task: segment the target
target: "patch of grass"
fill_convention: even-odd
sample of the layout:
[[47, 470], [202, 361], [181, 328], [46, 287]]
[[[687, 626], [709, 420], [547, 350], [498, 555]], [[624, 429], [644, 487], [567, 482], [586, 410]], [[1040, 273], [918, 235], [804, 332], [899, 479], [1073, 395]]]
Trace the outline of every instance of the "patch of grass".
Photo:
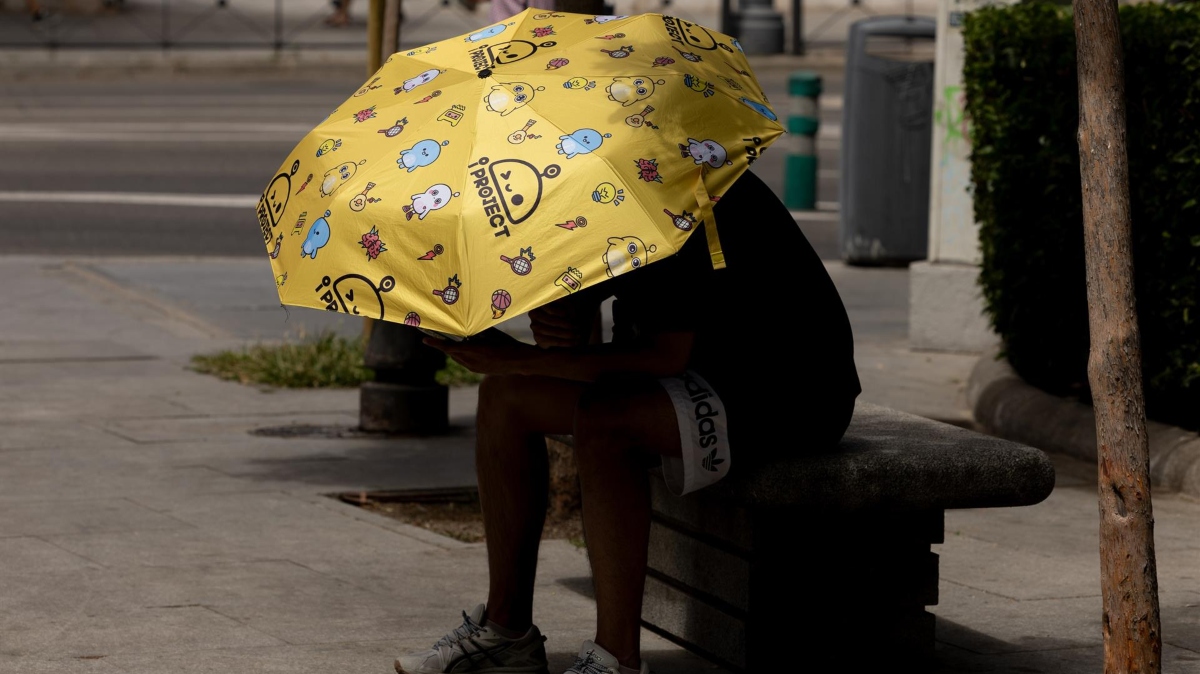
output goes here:
[[[333, 332], [324, 332], [313, 338], [293, 342], [256, 344], [237, 350], [229, 350], [191, 357], [191, 367], [194, 371], [245, 384], [289, 388], [355, 387], [374, 378], [374, 372], [363, 365], [364, 347], [361, 339], [346, 338]], [[483, 377], [467, 370], [457, 363], [447, 359], [447, 366], [435, 374], [439, 383], [453, 387], [475, 385]]]
[[310, 340], [277, 344], [255, 344], [236, 351], [232, 350], [192, 357], [192, 370], [245, 384], [256, 384], [287, 388], [353, 387], [373, 378], [372, 371], [363, 366], [363, 347], [360, 340], [346, 338], [331, 332], [325, 332]]

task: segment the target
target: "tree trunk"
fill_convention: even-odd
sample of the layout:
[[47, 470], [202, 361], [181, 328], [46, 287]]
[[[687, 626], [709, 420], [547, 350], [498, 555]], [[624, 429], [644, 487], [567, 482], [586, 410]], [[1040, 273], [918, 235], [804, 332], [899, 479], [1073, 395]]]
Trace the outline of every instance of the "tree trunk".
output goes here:
[[1116, 0], [1074, 0], [1079, 92], [1079, 142], [1091, 349], [1088, 368], [1097, 425], [1101, 576], [1105, 674], [1158, 674], [1161, 669], [1161, 637], [1149, 470], [1149, 450], [1142, 383], [1141, 349], [1133, 283], [1126, 135], [1124, 70]]

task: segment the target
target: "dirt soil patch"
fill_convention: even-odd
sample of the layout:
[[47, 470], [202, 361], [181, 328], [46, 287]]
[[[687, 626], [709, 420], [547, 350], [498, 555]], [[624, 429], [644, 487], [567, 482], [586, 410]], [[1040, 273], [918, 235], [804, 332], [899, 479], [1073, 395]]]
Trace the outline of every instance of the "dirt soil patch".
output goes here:
[[[468, 543], [485, 542], [482, 511], [476, 492], [376, 493], [338, 494], [340, 500], [409, 524]], [[552, 511], [548, 513], [542, 536], [542, 540], [565, 539], [579, 546], [583, 546], [582, 523], [578, 512], [557, 513]]]

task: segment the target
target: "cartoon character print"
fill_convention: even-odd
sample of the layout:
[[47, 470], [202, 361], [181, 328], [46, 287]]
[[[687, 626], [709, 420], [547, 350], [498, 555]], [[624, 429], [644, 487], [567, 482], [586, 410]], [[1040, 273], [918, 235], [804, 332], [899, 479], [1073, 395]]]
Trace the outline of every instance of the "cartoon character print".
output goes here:
[[605, 53], [612, 58], [625, 58], [635, 51], [633, 45], [629, 45], [625, 46], [622, 46], [618, 49], [614, 50], [604, 49], [600, 49], [601, 52]]
[[371, 190], [377, 186], [375, 182], [368, 182], [362, 192], [352, 197], [349, 203], [350, 209], [355, 212], [360, 212], [365, 209], [368, 204], [382, 201], [382, 197], [369, 197], [368, 195]]
[[682, 158], [692, 158], [696, 165], [706, 164], [713, 168], [719, 168], [726, 165], [730, 165], [733, 163], [727, 160], [727, 151], [722, 145], [711, 139], [699, 140], [688, 138], [686, 144], [678, 144]]
[[320, 157], [340, 149], [342, 145], [342, 139], [331, 139], [333, 138], [324, 140], [316, 152], [316, 157]]
[[645, 118], [656, 109], [648, 105], [639, 113], [633, 114], [625, 118], [625, 123], [634, 128], [638, 128], [645, 126], [654, 129], [659, 129], [657, 125]]
[[476, 70], [481, 72], [488, 71], [492, 68], [509, 64], [532, 57], [539, 48], [549, 48], [557, 45], [556, 41], [548, 41], [536, 43], [525, 40], [513, 40], [488, 46], [482, 46], [471, 54], [473, 64]]
[[462, 283], [457, 274], [448, 278], [447, 285], [441, 289], [433, 289], [432, 294], [441, 298], [444, 304], [451, 305], [457, 302], [460, 297], [460, 291]]
[[771, 121], [777, 121], [778, 119], [777, 115], [768, 107], [762, 103], [742, 96], [740, 100], [746, 105], [750, 107]]
[[531, 30], [532, 36], [536, 38], [541, 38], [551, 36], [556, 34], [552, 25], [548, 25], [544, 26], [540, 26], [536, 27]]
[[306, 219], [308, 214], [306, 211], [300, 213], [296, 222], [293, 227], [291, 234], [296, 235], [300, 234], [302, 230], [306, 223]]
[[376, 106], [374, 106], [356, 112], [353, 117], [355, 123], [363, 122], [376, 117]]
[[605, 88], [609, 99], [622, 104], [622, 106], [628, 107], [648, 98], [654, 94], [656, 86], [666, 84], [664, 79], [655, 80], [649, 77], [640, 76], [613, 77], [613, 82]]
[[300, 161], [295, 159], [289, 171], [278, 174], [263, 192], [257, 205], [256, 211], [263, 237], [264, 244], [269, 246], [272, 239], [272, 229], [280, 223], [291, 194], [291, 178], [299, 171]]
[[506, 290], [502, 289], [497, 289], [492, 295], [491, 302], [491, 306], [493, 313], [493, 319], [498, 319], [503, 317], [507, 309], [511, 306], [513, 299], [510, 293]]
[[532, 270], [532, 262], [536, 260], [531, 247], [520, 248], [518, 256], [511, 258], [504, 255], [500, 255], [500, 260], [509, 266], [511, 271], [518, 276], [524, 276], [529, 274]]
[[506, 82], [493, 86], [483, 99], [486, 104], [487, 110], [505, 116], [523, 107], [532, 101], [537, 91], [543, 91], [545, 86], [534, 87], [528, 83], [520, 82]]
[[397, 160], [398, 168], [406, 169], [410, 173], [420, 167], [426, 167], [434, 163], [440, 156], [441, 148], [448, 145], [450, 141], [446, 140], [441, 142], [431, 139], [426, 139], [417, 143], [411, 148], [401, 151], [400, 156]]
[[555, 286], [562, 288], [569, 294], [573, 293], [581, 288], [583, 283], [583, 273], [579, 269], [569, 266], [554, 282]]
[[564, 154], [566, 159], [570, 159], [580, 154], [588, 154], [599, 148], [605, 138], [612, 138], [610, 133], [601, 134], [594, 129], [584, 128], [567, 135], [560, 136], [560, 142], [555, 145], [559, 154]]
[[732, 48], [720, 42], [703, 26], [682, 19], [663, 15], [663, 19], [667, 33], [671, 40], [680, 44], [689, 49], [697, 49], [707, 51], [711, 51], [719, 48], [728, 52], [733, 52]]
[[277, 259], [280, 253], [281, 249], [282, 242], [284, 237], [282, 233], [277, 236], [274, 247], [269, 255], [271, 259]]
[[584, 24], [604, 24], [613, 21], [628, 18], [628, 15], [599, 15], [589, 19], [585, 19]]
[[356, 173], [358, 167], [366, 163], [366, 158], [357, 163], [353, 162], [346, 162], [332, 168], [325, 173], [319, 189], [323, 197], [331, 196], [339, 187], [349, 181]]
[[624, 199], [624, 189], [616, 187], [612, 182], [605, 182], [598, 185], [594, 190], [592, 194], [593, 201], [603, 204], [611, 204], [618, 207]]
[[319, 218], [313, 222], [301, 247], [301, 258], [308, 257], [315, 260], [318, 251], [329, 242], [331, 234], [330, 224], [327, 218], [331, 215], [331, 211], [326, 210], [323, 217]]
[[503, 33], [509, 26], [515, 25], [515, 22], [510, 22], [506, 24], [502, 23], [493, 25], [472, 33], [463, 39], [467, 42], [479, 42]]
[[528, 133], [530, 129], [537, 121], [533, 119], [529, 119], [526, 123], [523, 128], [516, 130], [507, 137], [508, 142], [512, 144], [519, 144], [523, 142], [527, 139], [537, 139], [542, 137], [540, 135]]
[[638, 177], [645, 182], [653, 182], [662, 183], [662, 177], [659, 173], [658, 169], [657, 160], [653, 158], [649, 159], [642, 158], [634, 161], [638, 169]]
[[647, 247], [643, 240], [635, 236], [611, 237], [607, 240], [608, 248], [602, 256], [602, 260], [606, 266], [606, 274], [610, 277], [615, 277], [641, 267], [649, 263], [651, 254], [656, 252], [657, 248], [654, 244]]
[[684, 84], [692, 90], [702, 94], [706, 98], [714, 95], [715, 89], [713, 85], [707, 81], [690, 74], [685, 74], [684, 79]]
[[702, 61], [702, 57], [699, 55], [692, 52], [687, 52], [682, 50], [677, 47], [673, 48], [679, 53], [681, 57], [688, 61], [693, 63]]
[[[545, 179], [555, 179], [563, 172], [559, 164], [549, 164], [543, 170], [523, 159], [509, 158], [493, 160], [488, 157], [480, 157], [477, 161], [468, 165], [468, 171], [477, 195], [486, 206], [490, 225], [498, 230], [496, 236], [511, 236], [508, 225], [519, 225], [531, 217], [537, 210], [541, 202]], [[504, 213], [492, 211], [497, 203]]]
[[661, 56], [654, 59], [652, 63], [652, 67], [661, 67], [671, 65], [675, 63], [675, 59], [665, 56]]
[[551, 59], [547, 64], [546, 69], [549, 70], [554, 70], [565, 66], [569, 64], [569, 59], [559, 57]]
[[696, 225], [697, 221], [693, 214], [685, 211], [680, 214], [673, 214], [669, 209], [663, 209], [663, 212], [672, 219], [672, 224], [677, 228], [683, 231], [690, 231]]
[[393, 276], [384, 276], [377, 285], [365, 276], [358, 274], [347, 274], [333, 280], [328, 276], [324, 276], [314, 292], [319, 293], [319, 299], [326, 304], [326, 310], [383, 319], [385, 312], [382, 294], [390, 291], [396, 286]]
[[402, 209], [406, 216], [406, 220], [410, 220], [415, 216], [422, 221], [429, 212], [441, 209], [449, 202], [451, 198], [460, 196], [460, 192], [453, 192], [448, 185], [439, 183], [428, 188], [424, 193], [412, 195], [412, 205], [403, 205]]
[[437, 117], [437, 121], [444, 121], [455, 127], [461, 122], [465, 115], [466, 107], [460, 104], [455, 104], [443, 112]]
[[390, 127], [378, 130], [377, 133], [383, 134], [388, 138], [392, 138], [398, 136], [404, 129], [408, 122], [407, 117], [405, 117], [396, 121], [395, 125]]
[[585, 217], [581, 215], [571, 220], [567, 220], [566, 222], [556, 223], [556, 226], [567, 230], [572, 231], [578, 228], [585, 227], [587, 226], [587, 221]]
[[433, 80], [446, 70], [437, 68], [427, 70], [403, 82], [401, 86], [394, 89], [394, 94], [407, 93]]
[[564, 88], [572, 90], [581, 90], [586, 91], [590, 90], [596, 86], [596, 82], [583, 77], [574, 77], [564, 82]]
[[375, 89], [381, 88], [383, 86], [375, 84], [382, 78], [376, 76], [375, 78], [358, 90], [354, 95], [354, 97], [360, 97]]
[[439, 255], [443, 254], [445, 250], [444, 246], [441, 244], [435, 244], [432, 248], [423, 255], [417, 258], [417, 260], [424, 261], [428, 261], [432, 260]]
[[386, 244], [380, 239], [377, 227], [373, 227], [369, 232], [363, 234], [359, 243], [365, 250], [368, 260], [374, 260], [378, 258], [381, 253], [387, 251]]
[[283, 287], [287, 280], [288, 274], [287, 272], [282, 273], [284, 274], [277, 275], [275, 280], [278, 287]]

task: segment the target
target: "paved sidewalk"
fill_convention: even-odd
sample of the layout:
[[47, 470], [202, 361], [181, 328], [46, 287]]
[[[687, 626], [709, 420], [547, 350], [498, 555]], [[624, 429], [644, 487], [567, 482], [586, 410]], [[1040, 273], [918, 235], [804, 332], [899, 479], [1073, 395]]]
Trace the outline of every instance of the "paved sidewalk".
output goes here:
[[[484, 551], [346, 505], [326, 496], [347, 490], [472, 485], [472, 390], [456, 390], [452, 399], [453, 433], [427, 439], [275, 438], [250, 434], [252, 430], [300, 423], [350, 428], [357, 422], [355, 391], [263, 391], [188, 372], [188, 356], [288, 330], [269, 300], [265, 259], [125, 260], [0, 257], [0, 280], [9, 290], [0, 348], [0, 672], [386, 672], [395, 652], [428, 644], [487, 591]], [[1087, 464], [1060, 457], [1058, 487], [1047, 502], [1028, 508], [950, 512], [941, 557], [941, 600], [937, 607], [940, 672], [1097, 672], [1101, 656], [1094, 470]], [[971, 356], [910, 352], [904, 345], [906, 271], [847, 267], [829, 263], [855, 323], [865, 400], [944, 419], [967, 422], [962, 386], [973, 360]], [[1155, 496], [1166, 659], [1169, 672], [1200, 672], [1200, 549], [1195, 532], [1200, 503], [1166, 493]], [[560, 540], [543, 547], [536, 615], [549, 629], [555, 667], [563, 667], [592, 626], [594, 604], [577, 590], [588, 575], [585, 553]], [[646, 651], [659, 674], [716, 670], [647, 632]], [[288, 323], [337, 317], [294, 308]], [[195, 279], [192, 286], [159, 282], [170, 273]]]

